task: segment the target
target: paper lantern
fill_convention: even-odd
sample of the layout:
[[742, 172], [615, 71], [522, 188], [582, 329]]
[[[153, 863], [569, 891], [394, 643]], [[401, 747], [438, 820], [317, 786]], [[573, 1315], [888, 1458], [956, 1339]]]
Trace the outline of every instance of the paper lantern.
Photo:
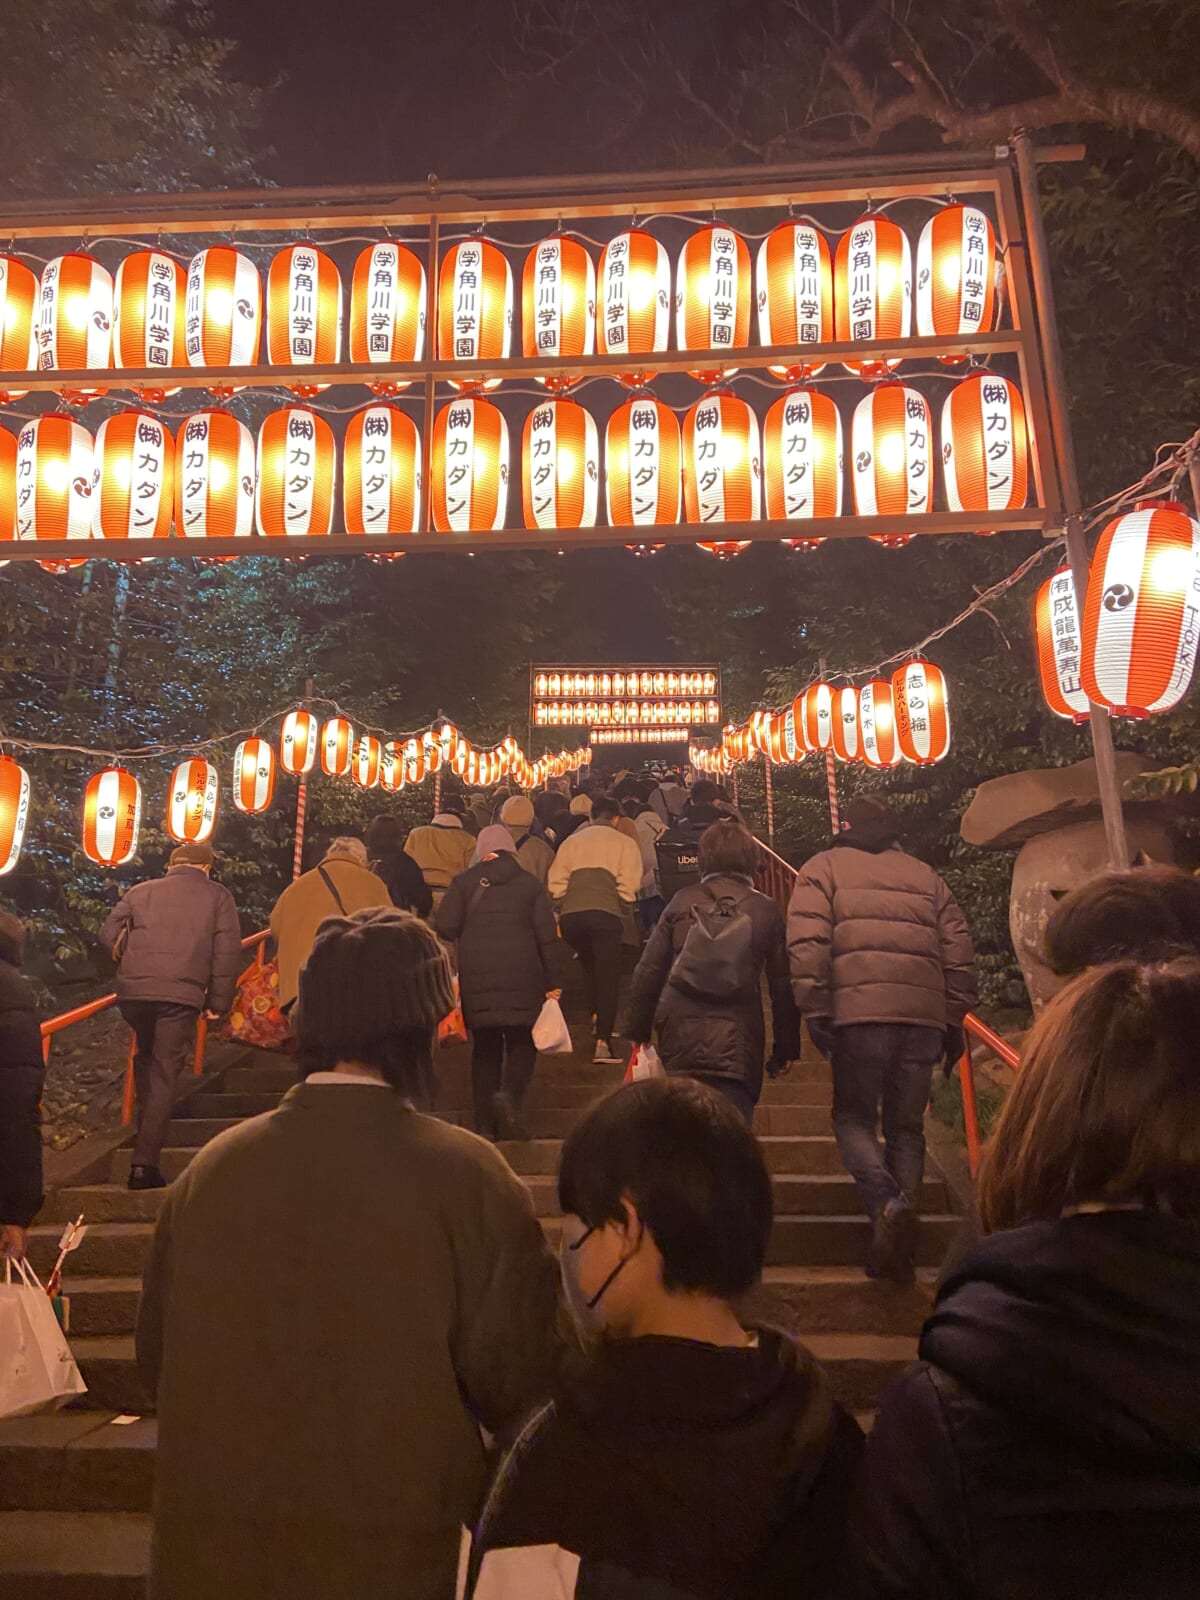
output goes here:
[[943, 760], [950, 747], [950, 724], [946, 681], [941, 669], [926, 660], [916, 658], [897, 669], [892, 676], [891, 685], [898, 745], [904, 758], [921, 766]]
[[228, 411], [217, 408], [196, 412], [185, 420], [178, 436], [175, 467], [175, 520], [177, 533], [186, 537], [207, 538], [249, 537], [253, 533], [256, 475], [254, 442], [249, 429]]
[[443, 755], [441, 741], [432, 731], [426, 731], [422, 736], [421, 740], [426, 772], [431, 775], [435, 775], [441, 768], [443, 764]]
[[759, 710], [752, 713], [747, 729], [751, 751], [763, 754], [769, 754], [771, 712]]
[[205, 759], [194, 758], [179, 763], [174, 770], [169, 786], [166, 824], [168, 833], [178, 842], [203, 842], [211, 838], [216, 818], [219, 789], [219, 777], [215, 765]]
[[789, 755], [786, 748], [785, 723], [791, 715], [790, 710], [786, 713], [771, 713], [769, 719], [768, 746], [768, 754], [773, 764], [785, 764], [794, 759], [794, 753]]
[[354, 414], [348, 424], [344, 444], [344, 517], [346, 533], [358, 535], [390, 535], [415, 533], [420, 524], [422, 467], [420, 435], [413, 421], [397, 407], [378, 403]]
[[[669, 261], [665, 247], [644, 229], [632, 228], [615, 235], [602, 252], [599, 271], [597, 326], [600, 352], [611, 357], [652, 355], [667, 350], [671, 299], [671, 278]], [[636, 387], [649, 382], [655, 375], [654, 371], [635, 369], [617, 375], [623, 383]]]
[[[439, 279], [438, 314], [438, 359], [444, 361], [502, 361], [509, 356], [513, 310], [512, 272], [506, 257], [497, 246], [477, 235], [451, 248], [443, 258]], [[485, 380], [478, 378], [453, 382], [452, 387], [469, 390], [492, 389], [502, 381], [498, 376]]]
[[[17, 534], [17, 456], [18, 448], [16, 435], [0, 427], [0, 544], [15, 541]], [[8, 561], [0, 560], [0, 567], [7, 566]]]
[[[843, 510], [844, 448], [842, 420], [836, 404], [827, 394], [801, 387], [774, 401], [763, 423], [763, 460], [767, 517], [772, 520], [800, 520], [840, 516]], [[799, 538], [785, 541], [794, 549], [812, 550], [824, 540]]]
[[[336, 265], [328, 255], [310, 244], [295, 244], [278, 251], [272, 259], [267, 280], [267, 330], [268, 362], [273, 366], [333, 365], [341, 361], [342, 339], [342, 285]], [[300, 397], [310, 397], [328, 385], [299, 382], [287, 386]]]
[[479, 397], [465, 396], [445, 405], [436, 418], [432, 446], [432, 511], [434, 528], [442, 532], [493, 531], [504, 526], [509, 470], [509, 442], [506, 418], [493, 404]]
[[175, 443], [168, 428], [147, 411], [127, 410], [104, 420], [96, 433], [93, 464], [99, 487], [92, 497], [94, 538], [167, 538], [170, 533], [175, 497]]
[[415, 737], [405, 741], [403, 752], [403, 770], [405, 783], [413, 785], [421, 783], [425, 776], [424, 752], [421, 744]]
[[[694, 350], [724, 353], [744, 348], [749, 344], [752, 291], [750, 255], [744, 239], [724, 223], [712, 223], [693, 234], [682, 248], [677, 269], [675, 298], [677, 347], [681, 352]], [[733, 367], [724, 365], [691, 371], [691, 375], [705, 383], [713, 383], [737, 370]]]
[[[12, 255], [0, 254], [0, 372], [34, 371], [38, 363], [39, 284], [36, 275], [22, 262]], [[0, 405], [16, 400], [28, 393], [26, 389], [0, 390]]]
[[[756, 279], [759, 342], [763, 345], [820, 345], [833, 339], [833, 293], [831, 252], [824, 235], [808, 223], [789, 219], [776, 226], [761, 244], [758, 252]], [[806, 361], [800, 353], [786, 365], [769, 367], [769, 372], [791, 384], [807, 381], [823, 369], [824, 361]]]
[[1056, 716], [1082, 724], [1089, 719], [1089, 702], [1082, 686], [1082, 630], [1071, 568], [1064, 566], [1042, 584], [1037, 594], [1034, 607], [1035, 644], [1042, 692], [1048, 706]]
[[[258, 270], [248, 258], [230, 246], [216, 245], [199, 252], [191, 261], [188, 272], [185, 311], [185, 346], [189, 365], [194, 368], [254, 366], [259, 359], [262, 306], [262, 291]], [[234, 393], [237, 386], [213, 385], [214, 395]]]
[[283, 724], [280, 743], [280, 763], [287, 774], [298, 776], [307, 775], [315, 766], [318, 744], [318, 731], [316, 719], [313, 714], [305, 710], [296, 710], [287, 714]]
[[[853, 491], [856, 511], [860, 516], [925, 514], [932, 509], [932, 427], [928, 404], [919, 391], [895, 382], [880, 384], [855, 407], [852, 424]], [[888, 549], [908, 543], [909, 534], [873, 536]]]
[[833, 740], [834, 692], [830, 684], [819, 682], [809, 686], [794, 702], [793, 708], [797, 713], [797, 728], [804, 746], [808, 751], [818, 751], [831, 748]]
[[[616, 527], [679, 523], [682, 489], [680, 464], [681, 444], [679, 425], [671, 409], [648, 394], [630, 397], [612, 413], [606, 429], [605, 479], [608, 522]], [[662, 546], [629, 546], [639, 552], [655, 550]]]
[[[91, 538], [93, 497], [96, 484], [92, 435], [68, 414], [52, 413], [25, 424], [17, 439], [16, 539], [20, 540], [87, 540]], [[85, 564], [86, 556], [78, 559], [41, 563], [47, 570], [58, 571]]]
[[255, 737], [240, 742], [236, 748], [233, 766], [233, 798], [236, 809], [247, 814], [258, 814], [268, 809], [273, 801], [275, 782], [275, 758], [271, 745], [264, 739]]
[[343, 777], [349, 775], [353, 761], [355, 737], [352, 725], [344, 717], [334, 717], [326, 721], [321, 732], [321, 767], [326, 776]]
[[[38, 330], [38, 365], [42, 371], [79, 370], [99, 371], [110, 368], [112, 351], [113, 281], [108, 271], [89, 255], [74, 251], [49, 261], [42, 273]], [[106, 388], [89, 386], [63, 390], [63, 398], [80, 403], [107, 393]]]
[[566, 398], [554, 398], [537, 405], [526, 417], [523, 432], [522, 457], [522, 502], [525, 527], [546, 529], [592, 527], [596, 521], [599, 475], [599, 454], [596, 424], [591, 414], [576, 402]]
[[401, 747], [395, 741], [387, 741], [382, 746], [380, 756], [379, 782], [381, 787], [388, 792], [396, 792], [404, 787], [403, 767]]
[[[527, 254], [522, 275], [522, 348], [525, 358], [559, 359], [593, 355], [595, 345], [596, 279], [594, 265], [585, 247], [576, 240], [557, 233], [534, 246]], [[562, 389], [579, 380], [574, 376], [557, 375], [538, 379], [552, 389]]]
[[1083, 613], [1082, 687], [1090, 699], [1120, 716], [1139, 717], [1172, 709], [1186, 694], [1193, 675], [1200, 622], [1200, 527], [1177, 502], [1152, 499], [1108, 523], [1093, 555]]
[[[685, 517], [688, 523], [711, 523], [753, 521], [760, 516], [760, 471], [758, 423], [748, 403], [729, 392], [722, 391], [705, 396], [689, 409], [683, 426], [683, 482]], [[738, 554], [750, 541], [699, 546], [720, 557]]]
[[980, 512], [1021, 508], [1026, 504], [1028, 488], [1028, 434], [1025, 408], [1019, 388], [1004, 377], [983, 371], [967, 378], [953, 388], [943, 404], [941, 433], [944, 482], [948, 507], [953, 511]]
[[850, 685], [833, 690], [833, 705], [831, 729], [833, 751], [838, 758], [847, 762], [859, 760], [862, 755], [862, 738], [859, 714], [858, 691]]
[[858, 712], [862, 757], [868, 766], [878, 768], [889, 768], [899, 763], [903, 757], [898, 737], [892, 687], [890, 680], [871, 679], [858, 690]]
[[[159, 251], [137, 251], [125, 258], [118, 268], [115, 281], [113, 321], [113, 365], [118, 369], [174, 369], [186, 367], [185, 334], [185, 309], [187, 276], [182, 266], [171, 257]], [[157, 384], [139, 387], [142, 400], [155, 405], [179, 390], [179, 385]]]
[[353, 780], [359, 788], [370, 789], [379, 785], [382, 751], [380, 740], [373, 735], [363, 734], [355, 746], [351, 773]]
[[85, 855], [96, 864], [107, 867], [119, 867], [129, 862], [137, 852], [142, 808], [142, 790], [138, 779], [126, 769], [111, 767], [93, 775], [86, 786], [83, 807], [82, 846]]
[[[834, 263], [836, 341], [849, 342], [908, 339], [911, 335], [912, 309], [912, 270], [910, 246], [906, 234], [884, 216], [866, 215], [853, 225], [840, 239]], [[899, 366], [902, 357], [843, 360], [847, 369], [867, 379], [877, 379]]]
[[[352, 280], [350, 323], [350, 360], [355, 363], [394, 364], [420, 361], [424, 353], [427, 291], [425, 269], [418, 257], [407, 246], [388, 240], [366, 247], [357, 258]], [[369, 385], [377, 394], [395, 394], [409, 387], [411, 380], [380, 380]]]
[[0, 876], [10, 873], [16, 865], [22, 849], [29, 814], [30, 784], [27, 772], [14, 760], [6, 756], [0, 756]]
[[780, 720], [782, 736], [783, 759], [790, 764], [802, 759], [805, 753], [795, 703], [784, 711]]
[[[995, 326], [997, 309], [997, 260], [995, 234], [988, 216], [974, 206], [956, 204], [946, 206], [927, 222], [918, 241], [915, 294], [917, 334], [922, 337], [952, 338], [991, 330]], [[965, 360], [966, 356], [942, 356], [947, 363]]]
[[293, 536], [299, 537], [328, 536], [332, 531], [336, 483], [337, 452], [332, 428], [322, 417], [307, 407], [294, 406], [271, 412], [264, 420], [258, 436], [255, 510], [259, 532], [268, 537]]

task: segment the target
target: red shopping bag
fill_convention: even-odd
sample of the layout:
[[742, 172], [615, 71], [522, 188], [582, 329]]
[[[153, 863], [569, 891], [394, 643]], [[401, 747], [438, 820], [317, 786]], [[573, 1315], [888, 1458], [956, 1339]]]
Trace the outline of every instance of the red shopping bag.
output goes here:
[[280, 1049], [291, 1037], [289, 1023], [279, 1007], [279, 972], [277, 960], [256, 962], [242, 975], [230, 1015], [216, 1028], [219, 1036], [247, 1046], [264, 1049]]

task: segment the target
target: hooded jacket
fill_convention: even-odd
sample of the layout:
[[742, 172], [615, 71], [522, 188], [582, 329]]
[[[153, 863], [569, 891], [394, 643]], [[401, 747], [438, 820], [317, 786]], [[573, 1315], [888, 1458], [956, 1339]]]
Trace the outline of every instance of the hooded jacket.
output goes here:
[[403, 849], [420, 867], [427, 884], [433, 892], [433, 901], [436, 906], [455, 875], [465, 869], [470, 863], [474, 852], [475, 834], [468, 831], [459, 817], [451, 812], [435, 815], [431, 823], [411, 829]]
[[[857, 1425], [831, 1401], [826, 1376], [804, 1349], [774, 1330], [761, 1330], [757, 1348], [727, 1349], [685, 1340], [653, 1337], [603, 1343], [561, 1383], [554, 1401], [535, 1416], [501, 1469], [474, 1540], [470, 1591], [475, 1600], [518, 1591], [525, 1600], [577, 1595], [643, 1600], [731, 1600], [776, 1596], [797, 1600], [842, 1594], [847, 1503], [863, 1442]], [[520, 1588], [500, 1589], [516, 1562], [522, 1566]]]
[[301, 875], [282, 892], [270, 916], [270, 932], [276, 943], [279, 974], [279, 1003], [283, 1008], [294, 1004], [298, 994], [300, 969], [307, 959], [320, 924], [327, 918], [347, 914], [368, 907], [390, 905], [388, 889], [380, 877], [349, 855], [327, 855], [318, 866]]
[[548, 990], [561, 986], [559, 944], [553, 908], [545, 888], [521, 866], [511, 850], [473, 866], [454, 878], [435, 915], [435, 929], [444, 940], [456, 942], [463, 1016], [468, 1027], [533, 1026]]
[[40, 1103], [45, 1077], [39, 1021], [32, 989], [21, 973], [22, 936], [15, 931], [17, 919], [3, 918], [3, 924], [13, 923], [14, 932], [0, 925], [0, 1225], [29, 1226], [43, 1203], [43, 1181]]
[[1200, 1563], [1200, 1224], [1147, 1212], [1106, 1211], [1028, 1225], [986, 1238], [944, 1284], [920, 1342], [921, 1362], [887, 1396], [870, 1441], [865, 1479], [863, 1535], [869, 1594], [882, 1600], [1133, 1600], [1183, 1600], [1198, 1593]]
[[124, 935], [115, 989], [119, 1001], [156, 1001], [225, 1013], [233, 1003], [237, 978], [244, 965], [238, 910], [232, 893], [194, 865], [181, 865], [170, 868], [164, 877], [135, 885], [122, 897], [101, 928], [100, 940], [112, 952]]

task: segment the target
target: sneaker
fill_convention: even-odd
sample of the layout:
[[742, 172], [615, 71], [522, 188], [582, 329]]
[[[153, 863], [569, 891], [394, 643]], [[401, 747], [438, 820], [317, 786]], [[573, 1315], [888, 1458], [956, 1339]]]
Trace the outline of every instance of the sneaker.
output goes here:
[[496, 1125], [498, 1142], [526, 1142], [529, 1138], [528, 1130], [513, 1103], [511, 1096], [506, 1091], [501, 1091], [492, 1096], [492, 1107]]
[[167, 1180], [158, 1168], [147, 1165], [133, 1165], [130, 1170], [127, 1187], [131, 1191], [141, 1191], [159, 1189], [167, 1187]]
[[877, 1216], [874, 1224], [871, 1259], [866, 1272], [869, 1277], [884, 1279], [893, 1284], [906, 1285], [915, 1281], [915, 1258], [919, 1221], [917, 1215], [904, 1199], [893, 1199]]
[[618, 1064], [622, 1058], [613, 1052], [610, 1042], [602, 1039], [597, 1039], [593, 1056], [593, 1064]]

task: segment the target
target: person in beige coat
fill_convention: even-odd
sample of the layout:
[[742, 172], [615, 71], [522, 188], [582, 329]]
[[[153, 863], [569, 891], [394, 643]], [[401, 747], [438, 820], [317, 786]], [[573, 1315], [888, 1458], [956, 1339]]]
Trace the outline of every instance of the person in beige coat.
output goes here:
[[335, 839], [318, 865], [295, 880], [278, 898], [270, 916], [270, 933], [277, 947], [279, 974], [279, 1006], [286, 1011], [297, 999], [299, 971], [311, 950], [319, 925], [328, 917], [392, 903], [385, 883], [368, 867], [366, 847], [362, 840], [347, 836]]
[[434, 815], [431, 822], [411, 830], [404, 846], [404, 852], [417, 862], [432, 893], [435, 914], [451, 881], [472, 863], [476, 835], [466, 829], [462, 815], [448, 808]]

